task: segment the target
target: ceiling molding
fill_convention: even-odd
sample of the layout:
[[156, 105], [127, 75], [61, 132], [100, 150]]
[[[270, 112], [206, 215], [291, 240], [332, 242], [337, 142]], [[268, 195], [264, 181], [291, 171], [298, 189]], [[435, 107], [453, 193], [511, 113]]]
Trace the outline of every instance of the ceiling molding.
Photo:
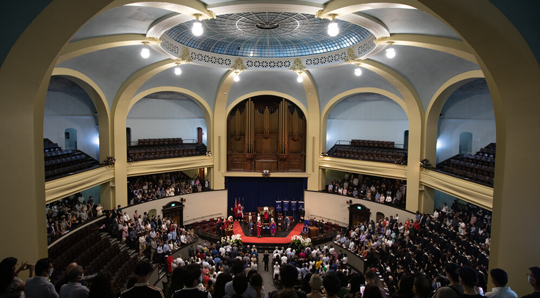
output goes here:
[[177, 1], [183, 4], [166, 2], [162, 0], [147, 0], [143, 2], [140, 2], [132, 0], [115, 0], [112, 4], [108, 6], [103, 10], [101, 12], [117, 7], [126, 5], [129, 6], [150, 7], [162, 9], [177, 13], [184, 14], [192, 16], [195, 14], [201, 14], [201, 19], [206, 19], [211, 18], [214, 16], [213, 12], [207, 9], [205, 4], [197, 0], [187, 0]]
[[217, 15], [246, 12], [264, 12], [268, 11], [277, 12], [291, 12], [311, 14], [315, 14], [325, 6], [309, 2], [299, 1], [270, 1], [266, 3], [262, 3], [258, 1], [244, 1], [240, 2], [236, 1], [230, 1], [232, 2], [227, 2], [210, 5], [207, 7], [210, 9]]

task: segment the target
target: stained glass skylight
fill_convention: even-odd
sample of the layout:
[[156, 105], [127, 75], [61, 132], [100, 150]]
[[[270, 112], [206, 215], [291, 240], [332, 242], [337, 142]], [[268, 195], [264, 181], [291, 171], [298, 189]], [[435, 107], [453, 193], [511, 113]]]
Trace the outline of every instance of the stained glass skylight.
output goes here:
[[314, 15], [297, 13], [269, 12], [255, 12], [251, 13], [240, 13], [220, 15], [213, 19], [202, 21], [204, 32], [202, 36], [196, 37], [191, 32], [193, 21], [187, 22], [176, 26], [168, 30], [165, 35], [182, 44], [200, 50], [220, 54], [247, 57], [276, 58], [305, 56], [330, 52], [348, 47], [358, 43], [370, 36], [371, 32], [360, 26], [345, 21], [335, 20], [338, 24], [340, 32], [336, 37], [330, 37], [327, 33], [329, 20], [316, 18]]

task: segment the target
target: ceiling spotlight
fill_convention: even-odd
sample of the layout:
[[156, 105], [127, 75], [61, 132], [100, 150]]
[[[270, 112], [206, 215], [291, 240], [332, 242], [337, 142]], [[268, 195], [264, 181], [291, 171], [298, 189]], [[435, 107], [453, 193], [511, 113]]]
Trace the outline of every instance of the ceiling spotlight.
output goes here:
[[329, 35], [332, 37], [337, 36], [339, 33], [339, 29], [338, 25], [334, 20], [336, 16], [336, 14], [331, 14], [330, 16], [332, 19], [333, 20], [329, 23], [327, 33], [328, 31], [328, 35]]
[[303, 79], [300, 73], [297, 78], [297, 82], [300, 83], [304, 82], [303, 81]]
[[237, 74], [236, 72], [233, 78], [235, 82], [239, 82], [240, 80], [238, 72]]
[[386, 49], [386, 54], [387, 58], [393, 59], [396, 55], [395, 49], [392, 47], [392, 43], [390, 43], [390, 47]]
[[179, 76], [180, 74], [181, 76], [182, 71], [178, 65], [177, 65], [174, 70], [175, 75]]
[[146, 42], [143, 42], [144, 46], [141, 51], [141, 57], [146, 59], [150, 57], [150, 52], [148, 48], [146, 47], [148, 43], [148, 42], [144, 41]]
[[360, 67], [356, 67], [358, 68], [355, 68], [354, 72], [355, 76], [361, 76], [362, 74], [362, 69]]
[[203, 29], [202, 24], [199, 20], [201, 14], [196, 14], [194, 15], [197, 20], [193, 23], [192, 32], [193, 35], [196, 36], [201, 36], [203, 33]]

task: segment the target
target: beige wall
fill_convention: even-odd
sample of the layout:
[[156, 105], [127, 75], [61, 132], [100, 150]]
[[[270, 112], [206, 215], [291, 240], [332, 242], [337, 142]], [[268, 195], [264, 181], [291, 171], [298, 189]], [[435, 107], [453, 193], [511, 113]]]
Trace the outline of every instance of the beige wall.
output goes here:
[[189, 224], [196, 221], [200, 221], [204, 219], [219, 217], [225, 217], [227, 213], [227, 190], [221, 190], [219, 191], [213, 191], [197, 193], [179, 196], [170, 197], [156, 200], [128, 207], [122, 210], [126, 212], [132, 217], [136, 209], [140, 215], [153, 209], [155, 209], [157, 215], [162, 215], [162, 207], [173, 201], [178, 201], [182, 198], [186, 199], [184, 210], [184, 225]]
[[361, 204], [369, 208], [371, 213], [370, 217], [371, 221], [376, 219], [376, 213], [379, 212], [383, 213], [386, 217], [399, 215], [400, 221], [404, 221], [408, 218], [413, 218], [414, 214], [408, 211], [365, 200], [352, 198], [351, 197], [319, 192], [306, 191], [304, 196], [306, 215], [307, 218], [322, 218], [326, 221], [330, 221], [333, 223], [337, 223], [342, 226], [348, 225], [349, 221], [349, 213], [347, 201], [352, 200], [354, 204]]

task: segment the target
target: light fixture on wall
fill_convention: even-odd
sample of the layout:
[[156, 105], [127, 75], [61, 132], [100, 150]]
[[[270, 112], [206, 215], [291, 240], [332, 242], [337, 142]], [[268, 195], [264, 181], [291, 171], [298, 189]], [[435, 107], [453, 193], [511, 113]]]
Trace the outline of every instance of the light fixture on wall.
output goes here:
[[390, 59], [394, 58], [396, 56], [396, 52], [394, 48], [392, 46], [393, 42], [389, 42], [389, 46], [390, 45], [386, 50], [386, 57]]
[[338, 35], [339, 33], [339, 28], [338, 24], [334, 20], [337, 15], [335, 14], [330, 14], [329, 16], [331, 17], [331, 21], [328, 25], [327, 33], [332, 37], [334, 37]]
[[179, 76], [180, 74], [181, 76], [182, 71], [180, 67], [179, 68], [180, 63], [178, 62], [176, 62], [176, 68], [175, 66], [174, 71], [175, 75]]
[[146, 59], [150, 57], [150, 51], [148, 47], [146, 46], [150, 43], [148, 41], [144, 41], [142, 42], [144, 46], [141, 51], [141, 57]]
[[360, 66], [361, 64], [361, 59], [359, 59], [354, 50], [352, 47], [349, 47], [347, 51], [347, 56], [345, 60], [346, 63], [351, 64], [356, 66], [355, 70], [354, 71], [355, 76], [361, 76], [362, 74], [362, 70]]
[[289, 69], [293, 71], [298, 75], [296, 80], [298, 83], [302, 83], [303, 82], [303, 78], [302, 75], [304, 72], [306, 68], [303, 64], [301, 60], [302, 59], [296, 58], [293, 63], [293, 65]]
[[174, 74], [178, 76], [182, 74], [182, 70], [180, 67], [181, 64], [187, 64], [192, 62], [192, 58], [190, 57], [190, 53], [188, 48], [187, 47], [183, 47], [180, 54], [178, 59], [175, 60], [176, 67], [174, 69]]
[[239, 82], [240, 80], [239, 74], [248, 68], [244, 65], [242, 58], [237, 58], [231, 68], [232, 69], [234, 74], [233, 77], [234, 82]]
[[192, 34], [195, 36], [201, 36], [203, 33], [203, 28], [202, 24], [199, 19], [202, 15], [200, 14], [194, 14], [194, 16], [196, 19], [196, 20], [193, 24], [192, 30]]

